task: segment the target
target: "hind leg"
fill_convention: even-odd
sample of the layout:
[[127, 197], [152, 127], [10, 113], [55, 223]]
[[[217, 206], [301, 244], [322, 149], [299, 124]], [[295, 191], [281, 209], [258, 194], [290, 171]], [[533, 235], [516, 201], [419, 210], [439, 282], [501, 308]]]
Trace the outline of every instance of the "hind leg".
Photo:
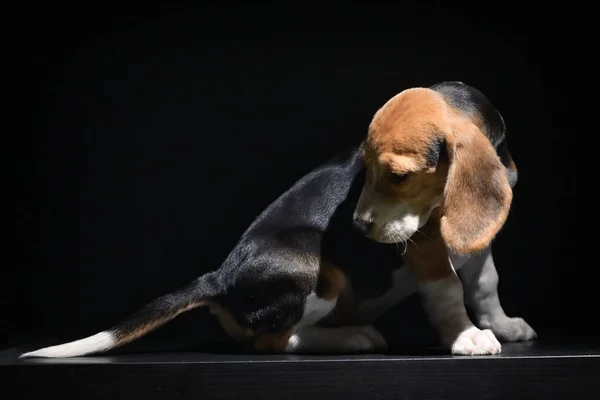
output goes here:
[[[388, 347], [384, 338], [371, 326], [337, 326], [329, 328], [315, 326], [336, 308], [338, 298], [346, 287], [346, 278], [340, 269], [335, 266], [300, 252], [287, 250], [279, 252], [270, 251], [271, 260], [261, 259], [262, 263], [247, 270], [253, 272], [251, 279], [239, 274], [236, 276], [237, 282], [227, 295], [217, 300], [220, 306], [215, 308], [223, 326], [229, 331], [231, 336], [249, 345], [255, 350], [262, 352], [291, 353], [351, 353], [384, 350]], [[260, 276], [254, 271], [261, 271]]]
[[285, 352], [295, 354], [326, 353], [339, 353], [343, 354], [381, 352], [387, 350], [387, 343], [385, 339], [376, 329], [369, 325], [362, 326], [346, 326], [334, 328], [326, 328], [315, 326], [309, 326], [299, 330], [291, 335], [286, 343]]
[[369, 325], [331, 326], [323, 327], [317, 325], [336, 308], [338, 298], [321, 297], [313, 291], [303, 302], [303, 309], [302, 316], [291, 328], [279, 333], [272, 333], [257, 335], [253, 338], [253, 346], [255, 350], [272, 352], [296, 354], [337, 353], [346, 354], [383, 351], [387, 349], [387, 342], [376, 329]]

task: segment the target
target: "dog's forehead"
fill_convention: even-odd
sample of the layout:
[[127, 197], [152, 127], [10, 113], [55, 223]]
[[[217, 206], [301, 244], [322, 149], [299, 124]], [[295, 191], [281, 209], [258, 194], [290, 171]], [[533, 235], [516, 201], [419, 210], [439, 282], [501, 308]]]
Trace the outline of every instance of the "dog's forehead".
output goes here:
[[436, 135], [443, 130], [448, 113], [448, 106], [441, 96], [432, 90], [423, 88], [412, 88], [404, 91], [393, 97], [380, 108], [375, 115], [370, 125], [367, 139], [369, 147], [375, 152], [380, 154], [388, 152], [409, 155], [420, 155]]

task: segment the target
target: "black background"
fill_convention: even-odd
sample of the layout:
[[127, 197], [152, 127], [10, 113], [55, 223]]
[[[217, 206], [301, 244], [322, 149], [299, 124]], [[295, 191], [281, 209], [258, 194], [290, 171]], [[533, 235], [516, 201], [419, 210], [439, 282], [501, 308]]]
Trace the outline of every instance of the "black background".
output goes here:
[[[567, 82], [576, 78], [561, 64], [563, 47], [553, 33], [550, 10], [524, 10], [510, 5], [358, 2], [313, 5], [221, 2], [195, 6], [110, 7], [97, 5], [34, 7], [25, 15], [15, 38], [21, 53], [18, 63], [24, 73], [14, 102], [25, 112], [16, 134], [16, 261], [7, 264], [1, 280], [2, 302], [1, 328], [10, 345], [49, 337], [72, 338], [105, 329], [151, 299], [178, 287], [204, 272], [217, 268], [252, 219], [296, 180], [346, 146], [360, 142], [376, 109], [399, 91], [414, 86], [427, 86], [442, 80], [460, 80], [482, 90], [503, 114], [508, 127], [509, 144], [520, 173], [511, 215], [493, 247], [501, 279], [500, 292], [507, 314], [523, 316], [543, 335], [592, 333], [590, 326], [577, 326], [577, 317], [592, 305], [593, 294], [581, 288], [590, 272], [576, 261], [575, 153], [577, 132], [570, 118], [572, 99], [566, 95]], [[217, 323], [206, 310], [194, 310], [149, 336], [166, 347], [186, 342], [213, 343], [225, 338]], [[385, 316], [381, 330], [414, 332], [424, 319], [414, 299]]]

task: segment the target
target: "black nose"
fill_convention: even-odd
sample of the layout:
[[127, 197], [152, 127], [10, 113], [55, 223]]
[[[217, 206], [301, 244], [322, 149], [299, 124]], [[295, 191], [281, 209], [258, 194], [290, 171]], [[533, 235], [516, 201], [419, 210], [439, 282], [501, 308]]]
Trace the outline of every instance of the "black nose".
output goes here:
[[373, 225], [373, 222], [359, 217], [355, 217], [353, 220], [353, 225], [357, 231], [363, 235], [368, 235]]

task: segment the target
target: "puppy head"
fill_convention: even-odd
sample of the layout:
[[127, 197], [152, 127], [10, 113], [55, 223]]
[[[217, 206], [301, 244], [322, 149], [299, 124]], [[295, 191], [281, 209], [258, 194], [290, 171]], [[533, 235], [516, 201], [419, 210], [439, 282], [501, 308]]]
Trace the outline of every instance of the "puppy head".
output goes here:
[[369, 127], [368, 137], [362, 144], [363, 155], [366, 163], [366, 182], [354, 213], [354, 224], [365, 236], [382, 243], [406, 242], [417, 230], [427, 223], [434, 209], [439, 208], [441, 234], [448, 247], [458, 254], [472, 253], [486, 247], [505, 222], [512, 199], [512, 192], [504, 169], [493, 147], [478, 127], [476, 121], [453, 108], [435, 91], [423, 88], [407, 89], [389, 100], [375, 115]]

